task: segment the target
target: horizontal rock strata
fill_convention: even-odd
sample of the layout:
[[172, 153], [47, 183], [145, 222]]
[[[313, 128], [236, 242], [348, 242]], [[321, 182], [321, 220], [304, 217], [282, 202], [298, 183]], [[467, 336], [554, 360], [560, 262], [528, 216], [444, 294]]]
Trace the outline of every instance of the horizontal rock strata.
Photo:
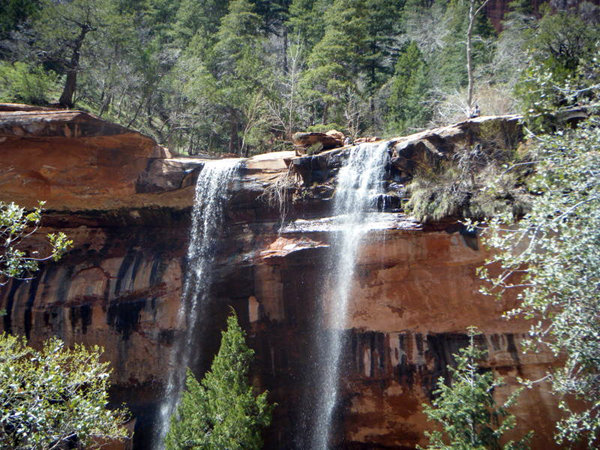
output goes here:
[[[2, 322], [5, 331], [26, 335], [35, 346], [54, 334], [70, 343], [101, 344], [105, 349], [105, 359], [112, 361], [114, 404], [127, 403], [136, 417], [134, 448], [148, 448], [155, 406], [167, 375], [169, 350], [182, 331], [176, 327], [176, 312], [180, 304], [195, 179], [205, 160], [173, 156], [149, 138], [82, 112], [41, 110], [8, 105], [0, 108], [0, 200], [34, 206], [39, 199], [48, 201], [43, 231], [62, 230], [74, 241], [74, 247], [59, 263], [45, 264], [33, 282], [13, 282], [0, 289], [0, 307], [8, 311]], [[430, 399], [436, 379], [449, 376], [445, 366], [453, 362], [452, 354], [467, 344], [465, 329], [473, 324], [483, 330], [482, 342], [490, 352], [484, 367], [506, 378], [508, 384], [495, 392], [500, 401], [516, 389], [517, 376], [538, 378], [556, 362], [550, 354], [524, 354], [519, 347], [529, 324], [501, 319], [501, 313], [514, 305], [514, 298], [498, 303], [479, 294], [479, 281], [474, 271], [487, 257], [477, 237], [453, 221], [421, 225], [402, 213], [403, 186], [418, 165], [435, 158], [446, 158], [460, 145], [508, 145], [520, 138], [516, 116], [478, 119], [389, 141], [391, 163], [386, 175], [388, 197], [381, 198], [379, 219], [363, 244], [352, 289], [347, 345], [342, 358], [342, 389], [334, 439], [345, 449], [406, 449], [425, 444], [422, 432], [429, 427], [420, 405]], [[257, 388], [270, 390], [270, 399], [278, 403], [273, 425], [265, 434], [267, 449], [293, 448], [293, 436], [302, 420], [299, 407], [311, 398], [312, 343], [315, 331], [315, 317], [328, 317], [331, 305], [322, 302], [331, 238], [336, 231], [330, 212], [337, 172], [351, 149], [347, 147], [296, 158], [293, 151], [250, 157], [231, 186], [233, 192], [226, 214], [209, 309], [210, 322], [197, 345], [202, 351], [197, 373], [209, 365], [231, 304], [235, 309], [257, 355], [251, 372]], [[530, 428], [537, 430], [533, 449], [552, 449], [552, 423], [558, 416], [556, 403], [543, 384], [525, 393], [515, 410], [520, 420], [517, 435]], [[30, 248], [40, 248], [42, 237], [32, 238]]]

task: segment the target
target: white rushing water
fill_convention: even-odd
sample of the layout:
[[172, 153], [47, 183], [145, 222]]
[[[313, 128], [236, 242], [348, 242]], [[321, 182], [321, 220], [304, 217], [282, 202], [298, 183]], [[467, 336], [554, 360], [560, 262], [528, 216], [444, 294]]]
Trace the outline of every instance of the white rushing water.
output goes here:
[[170, 418], [178, 404], [181, 392], [185, 383], [186, 367], [192, 367], [197, 360], [199, 349], [195, 342], [198, 335], [198, 331], [211, 282], [211, 271], [223, 220], [223, 207], [228, 197], [230, 182], [240, 166], [241, 159], [225, 159], [206, 162], [198, 178], [196, 186], [189, 245], [187, 255], [187, 268], [181, 304], [177, 314], [177, 329], [184, 330], [173, 346], [169, 360], [169, 373], [164, 398], [159, 411], [158, 435], [154, 446], [156, 450], [164, 448], [163, 442], [169, 427]]
[[329, 266], [330, 274], [326, 291], [323, 295], [323, 300], [327, 332], [318, 334], [322, 337], [317, 345], [319, 367], [316, 411], [312, 414], [311, 443], [306, 448], [313, 450], [328, 450], [333, 423], [333, 414], [338, 398], [341, 353], [344, 345], [344, 331], [347, 327], [348, 304], [351, 292], [357, 257], [359, 253], [361, 240], [372, 226], [370, 222], [374, 215], [369, 213], [376, 208], [377, 196], [382, 193], [385, 167], [388, 159], [387, 142], [377, 144], [362, 144], [353, 149], [344, 166], [340, 169], [334, 201], [334, 212], [340, 230], [334, 232]]

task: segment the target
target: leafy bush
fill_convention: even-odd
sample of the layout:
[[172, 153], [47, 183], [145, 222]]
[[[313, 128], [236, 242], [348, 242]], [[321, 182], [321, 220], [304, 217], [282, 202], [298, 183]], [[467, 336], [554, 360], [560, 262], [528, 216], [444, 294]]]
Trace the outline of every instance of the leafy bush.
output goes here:
[[77, 344], [73, 349], [65, 348], [64, 343], [56, 338], [49, 339], [39, 351], [27, 346], [23, 338], [2, 334], [0, 338], [0, 447], [16, 450], [40, 450], [64, 448], [68, 445], [79, 444], [87, 448], [102, 439], [123, 439], [128, 434], [122, 425], [128, 418], [125, 410], [107, 410], [109, 381], [108, 363], [100, 362], [101, 348], [96, 346], [89, 349]]
[[5, 62], [0, 62], [0, 101], [7, 102], [14, 102], [41, 105], [48, 104], [48, 99], [52, 90], [56, 88], [58, 81], [58, 76], [50, 72], [46, 72], [41, 66], [34, 66], [21, 62], [16, 62], [12, 64]]
[[39, 228], [42, 217], [41, 213], [44, 202], [40, 202], [38, 207], [30, 212], [15, 204], [0, 202], [0, 287], [13, 278], [27, 280], [32, 278], [33, 272], [37, 271], [39, 262], [51, 259], [57, 261], [72, 244], [72, 240], [68, 240], [65, 233], [49, 234], [48, 238], [51, 249], [50, 255], [44, 257], [35, 252], [27, 252], [20, 249], [23, 240], [34, 234]]
[[507, 163], [514, 162], [517, 156], [512, 150], [496, 150], [489, 154], [478, 144], [470, 148], [460, 148], [448, 159], [436, 162], [420, 168], [407, 186], [410, 198], [406, 206], [408, 211], [420, 221], [438, 221], [448, 217], [463, 218], [479, 218], [492, 217], [509, 210], [513, 216], [521, 216], [527, 208], [529, 196], [523, 185], [523, 170], [527, 165], [519, 166], [522, 170], [508, 170]]
[[[483, 268], [481, 275], [493, 284], [489, 290], [500, 296], [509, 289], [518, 289], [521, 304], [508, 315], [533, 319], [529, 333], [531, 347], [548, 349], [555, 355], [564, 358], [564, 367], [549, 372], [548, 376], [560, 401], [559, 405], [567, 414], [558, 424], [557, 443], [584, 441], [591, 448], [596, 448], [600, 434], [600, 293], [600, 155], [600, 120], [596, 117], [574, 129], [537, 137], [537, 144], [532, 151], [537, 162], [530, 189], [536, 194], [532, 199], [530, 212], [520, 220], [505, 215], [494, 219], [484, 235], [486, 244], [495, 249], [490, 262], [503, 269], [499, 275], [493, 275]], [[571, 403], [573, 397], [581, 402], [578, 406]]]

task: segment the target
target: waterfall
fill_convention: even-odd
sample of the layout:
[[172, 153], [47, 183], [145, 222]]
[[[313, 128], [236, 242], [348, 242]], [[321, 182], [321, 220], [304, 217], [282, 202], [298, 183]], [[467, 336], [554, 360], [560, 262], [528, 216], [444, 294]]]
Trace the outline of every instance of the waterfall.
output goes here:
[[178, 404], [181, 392], [185, 384], [186, 368], [194, 365], [197, 361], [199, 352], [197, 338], [211, 282], [211, 273], [223, 219], [223, 207], [228, 197], [230, 181], [239, 168], [241, 159], [224, 159], [206, 162], [197, 179], [187, 259], [187, 269], [181, 302], [176, 319], [177, 328], [183, 330], [181, 335], [172, 347], [168, 367], [169, 373], [164, 398], [160, 408], [155, 449], [160, 450], [164, 447], [164, 439], [169, 428], [170, 418]]
[[347, 326], [348, 305], [361, 240], [369, 230], [371, 222], [370, 212], [376, 207], [377, 198], [382, 192], [385, 168], [389, 155], [387, 150], [388, 142], [376, 144], [362, 144], [353, 149], [344, 166], [340, 169], [334, 203], [334, 212], [339, 229], [333, 236], [329, 269], [330, 274], [326, 290], [323, 294], [324, 326], [326, 330], [318, 334], [317, 355], [319, 368], [317, 386], [316, 410], [311, 412], [312, 420], [310, 445], [304, 447], [313, 450], [327, 450], [329, 446], [333, 414], [338, 397], [341, 355], [344, 345], [344, 337]]

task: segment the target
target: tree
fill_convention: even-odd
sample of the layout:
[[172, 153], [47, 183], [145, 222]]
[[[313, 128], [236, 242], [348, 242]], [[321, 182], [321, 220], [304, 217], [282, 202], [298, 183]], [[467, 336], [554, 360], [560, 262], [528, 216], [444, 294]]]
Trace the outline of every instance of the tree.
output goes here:
[[470, 114], [473, 107], [473, 91], [474, 87], [473, 64], [472, 52], [473, 50], [473, 43], [472, 45], [474, 27], [476, 23], [476, 19], [478, 15], [489, 1], [490, 0], [469, 0], [467, 35], [466, 49], [467, 69], [468, 82], [467, 93], [467, 106]]
[[221, 109], [221, 114], [229, 129], [229, 149], [231, 153], [247, 154], [246, 137], [256, 123], [256, 110], [266, 108], [266, 102], [262, 101], [269, 96], [270, 76], [264, 50], [265, 41], [260, 28], [260, 18], [253, 10], [253, 5], [247, 0], [231, 0], [228, 12], [222, 19], [217, 36], [217, 40], [205, 63], [198, 71], [198, 75], [193, 82], [207, 87], [211, 101]]
[[81, 445], [87, 448], [104, 439], [124, 439], [128, 433], [122, 425], [128, 418], [125, 410], [107, 410], [109, 381], [108, 363], [100, 362], [102, 348], [95, 346], [89, 350], [78, 344], [72, 349], [65, 348], [64, 343], [56, 338], [49, 339], [39, 351], [27, 346], [24, 338], [1, 334], [0, 339], [0, 443], [2, 447], [17, 450], [46, 450], [61, 449], [68, 445]]
[[[515, 89], [530, 127], [534, 131], [549, 132], [556, 128], [555, 114], [558, 110], [578, 105], [589, 98], [598, 83], [597, 55], [599, 50], [600, 34], [599, 8], [587, 2], [576, 8], [555, 11], [547, 9], [536, 30], [528, 39], [527, 46], [529, 57], [527, 64]], [[583, 6], [591, 7], [591, 12]]]
[[270, 425], [273, 406], [267, 404], [267, 391], [255, 397], [253, 388], [248, 381], [249, 366], [254, 352], [247, 347], [243, 331], [238, 324], [235, 314], [230, 314], [227, 330], [223, 332], [220, 349], [213, 362], [210, 370], [200, 384], [188, 368], [186, 384], [187, 390], [183, 393], [180, 404], [171, 420], [170, 428], [165, 440], [166, 450], [257, 450], [262, 448], [261, 428]]
[[41, 0], [42, 7], [33, 27], [37, 34], [34, 46], [44, 61], [56, 64], [56, 69], [66, 75], [63, 90], [58, 103], [63, 107], [72, 108], [74, 104], [74, 97], [77, 87], [77, 81], [78, 75], [81, 70], [81, 56], [89, 33], [93, 33], [103, 26], [103, 17], [106, 13], [106, 1], [102, 0], [91, 2], [84, 0], [61, 1], [57, 0]]
[[[506, 215], [493, 219], [485, 235], [485, 242], [497, 251], [489, 262], [499, 264], [503, 270], [495, 275], [486, 269], [482, 269], [482, 276], [492, 283], [488, 291], [500, 296], [508, 290], [519, 289], [520, 306], [509, 313], [510, 317], [521, 316], [532, 320], [529, 345], [533, 350], [546, 349], [565, 360], [564, 366], [547, 373], [554, 392], [560, 399], [560, 406], [566, 413], [566, 417], [558, 423], [557, 442], [586, 440], [589, 448], [597, 448], [597, 440], [600, 435], [600, 298], [600, 127], [600, 119], [593, 115], [588, 121], [573, 129], [534, 137], [537, 143], [532, 151], [532, 157], [537, 163], [528, 189], [534, 193], [530, 212], [521, 219]], [[572, 398], [579, 400], [585, 407], [572, 408]], [[596, 86], [596, 99], [600, 93], [600, 86]], [[596, 68], [600, 69], [600, 60], [596, 60]]]
[[498, 406], [494, 398], [494, 389], [502, 384], [502, 379], [495, 379], [491, 371], [482, 372], [477, 363], [486, 356], [487, 352], [476, 345], [475, 338], [478, 333], [475, 328], [469, 328], [469, 346], [460, 350], [455, 356], [457, 368], [448, 366], [450, 373], [450, 385], [445, 385], [443, 376], [439, 378], [432, 405], [423, 404], [424, 410], [430, 420], [436, 422], [442, 426], [443, 431], [425, 432], [430, 441], [427, 450], [523, 450], [528, 448], [527, 442], [530, 438], [531, 433], [517, 442], [511, 441], [504, 445], [499, 444], [504, 433], [516, 426], [516, 417], [508, 413], [507, 408], [516, 401], [519, 391], [515, 392], [503, 405]]
[[290, 33], [293, 37], [293, 40], [297, 40], [302, 47], [308, 52], [322, 39], [325, 26], [324, 19], [325, 12], [333, 0], [292, 0], [289, 9], [289, 18], [286, 24], [290, 29]]
[[57, 261], [72, 244], [64, 233], [49, 234], [48, 239], [51, 249], [49, 256], [39, 256], [37, 251], [27, 252], [21, 249], [24, 240], [31, 236], [39, 229], [42, 217], [42, 208], [44, 203], [40, 202], [38, 207], [29, 213], [23, 208], [13, 203], [0, 202], [0, 286], [4, 285], [12, 278], [24, 280], [31, 280], [33, 272], [37, 271], [39, 263], [51, 259]]
[[391, 81], [390, 92], [387, 102], [389, 110], [387, 117], [390, 128], [397, 132], [405, 132], [413, 128], [425, 126], [431, 115], [431, 106], [426, 104], [429, 97], [429, 92], [430, 87], [428, 75], [428, 68], [416, 44], [412, 41], [403, 48], [396, 64], [395, 73]]
[[362, 21], [364, 14], [364, 2], [360, 0], [335, 0], [325, 13], [325, 32], [322, 39], [315, 45], [307, 60], [307, 69], [302, 76], [301, 83], [306, 100], [314, 104], [315, 115], [320, 114], [320, 123], [336, 122], [338, 127], [343, 121], [343, 103], [350, 93], [358, 93], [358, 74], [365, 48], [365, 25]]

